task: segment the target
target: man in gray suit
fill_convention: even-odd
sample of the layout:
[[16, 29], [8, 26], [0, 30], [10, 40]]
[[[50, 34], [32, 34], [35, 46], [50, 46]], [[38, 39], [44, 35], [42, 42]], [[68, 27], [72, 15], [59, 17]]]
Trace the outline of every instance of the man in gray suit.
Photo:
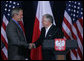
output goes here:
[[8, 40], [8, 60], [25, 60], [26, 56], [26, 55], [28, 52], [27, 53], [28, 48], [27, 50], [28, 46], [28, 45], [23, 31], [18, 22], [19, 21], [21, 21], [23, 17], [23, 10], [20, 8], [14, 8], [11, 13], [12, 18], [8, 24], [6, 28], [6, 32]]

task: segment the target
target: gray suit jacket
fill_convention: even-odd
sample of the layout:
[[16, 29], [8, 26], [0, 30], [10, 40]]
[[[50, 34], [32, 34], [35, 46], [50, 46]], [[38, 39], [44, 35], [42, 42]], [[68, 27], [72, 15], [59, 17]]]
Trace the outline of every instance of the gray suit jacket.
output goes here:
[[11, 60], [24, 60], [26, 55], [27, 52], [28, 54], [27, 50], [28, 46], [25, 36], [23, 32], [17, 24], [12, 20], [11, 19], [6, 28], [6, 32], [8, 40], [8, 59]]

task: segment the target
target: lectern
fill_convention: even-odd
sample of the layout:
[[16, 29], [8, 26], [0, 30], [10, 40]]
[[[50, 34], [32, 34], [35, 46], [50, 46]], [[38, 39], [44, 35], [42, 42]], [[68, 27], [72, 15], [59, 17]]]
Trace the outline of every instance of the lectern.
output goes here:
[[67, 52], [71, 49], [77, 49], [78, 45], [76, 40], [66, 40], [66, 47], [65, 51], [56, 51], [54, 45], [55, 47], [55, 40], [44, 40], [43, 44], [42, 45], [42, 49], [44, 50], [48, 49], [46, 50], [52, 50], [55, 55], [56, 60], [66, 60], [66, 56]]

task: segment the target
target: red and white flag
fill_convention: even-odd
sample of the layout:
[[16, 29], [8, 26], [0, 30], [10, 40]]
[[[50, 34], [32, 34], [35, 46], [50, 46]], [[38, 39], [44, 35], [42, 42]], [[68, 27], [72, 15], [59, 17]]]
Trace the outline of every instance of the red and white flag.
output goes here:
[[[32, 43], [38, 40], [39, 37], [41, 32], [41, 28], [43, 27], [42, 24], [42, 16], [45, 14], [49, 14], [53, 16], [51, 8], [50, 3], [49, 1], [38, 1], [37, 11], [36, 14], [34, 26], [33, 35], [32, 39]], [[42, 46], [39, 47], [35, 49], [32, 49], [31, 52], [30, 56], [32, 60], [42, 60], [42, 48], [41, 50]], [[53, 23], [55, 24], [54, 20]]]

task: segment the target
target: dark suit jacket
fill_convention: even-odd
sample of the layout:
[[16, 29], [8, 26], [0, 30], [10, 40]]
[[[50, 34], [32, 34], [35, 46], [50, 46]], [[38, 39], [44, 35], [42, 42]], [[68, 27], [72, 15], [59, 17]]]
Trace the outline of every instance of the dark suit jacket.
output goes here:
[[[41, 45], [41, 47], [43, 42], [46, 38], [46, 41], [48, 39], [49, 41], [49, 39], [62, 38], [63, 36], [63, 34], [61, 30], [54, 25], [52, 25], [48, 31], [47, 35], [46, 36], [45, 38], [45, 30], [44, 26], [41, 30], [41, 34], [39, 38], [36, 42], [34, 42], [37, 48], [38, 47]], [[45, 60], [55, 60], [54, 53], [51, 52], [53, 51], [46, 50], [42, 50], [43, 58]]]
[[36, 47], [40, 46], [41, 44], [42, 46], [43, 40], [48, 39], [49, 39], [62, 38], [63, 38], [63, 34], [61, 30], [54, 25], [52, 25], [48, 31], [47, 35], [46, 36], [45, 38], [45, 30], [44, 26], [41, 30], [41, 34], [39, 38], [35, 43]]
[[17, 24], [12, 20], [11, 19], [6, 28], [6, 32], [8, 40], [8, 59], [11, 60], [24, 60], [26, 53], [29, 53], [27, 52], [26, 52], [28, 47], [28, 45], [25, 37], [23, 32]]

